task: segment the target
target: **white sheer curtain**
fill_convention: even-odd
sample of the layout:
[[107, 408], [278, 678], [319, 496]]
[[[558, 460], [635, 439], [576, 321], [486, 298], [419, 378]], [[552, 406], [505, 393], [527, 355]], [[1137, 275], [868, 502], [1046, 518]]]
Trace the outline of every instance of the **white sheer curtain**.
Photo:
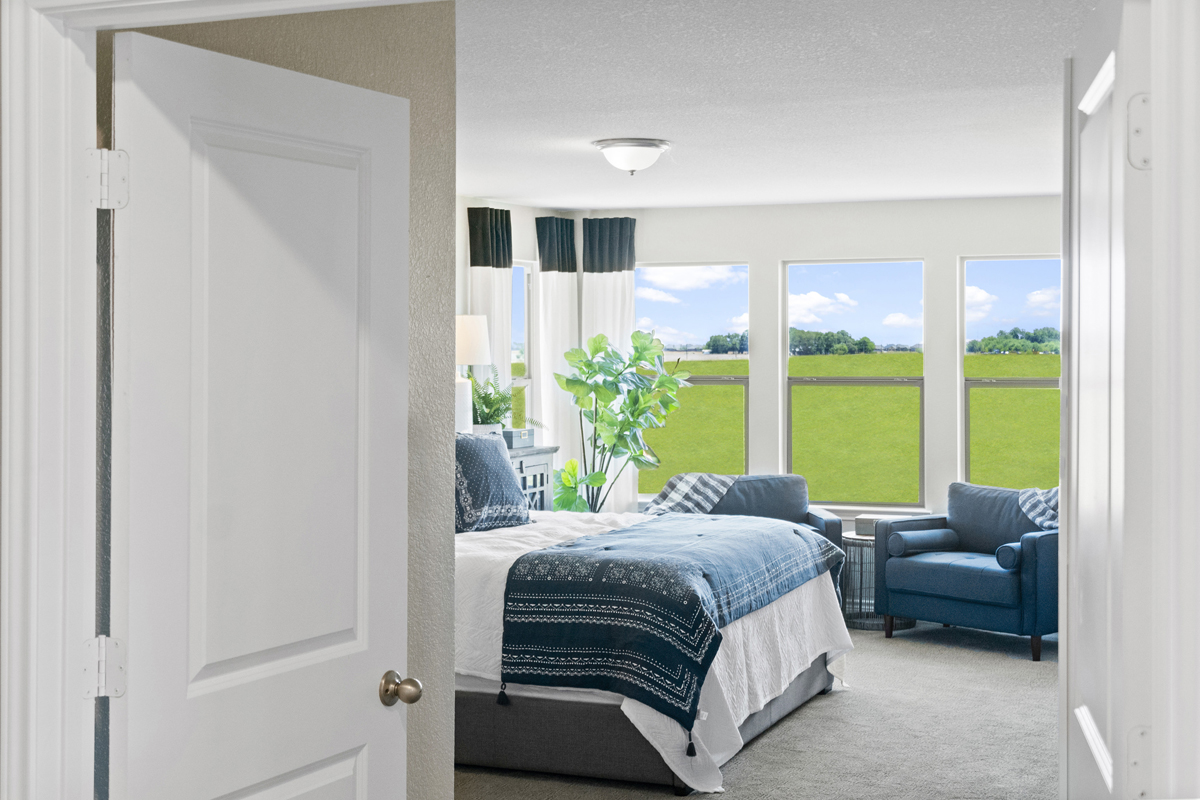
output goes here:
[[[487, 316], [488, 322], [488, 331], [492, 354], [492, 362], [499, 374], [500, 386], [508, 386], [511, 382], [512, 308], [512, 269], [470, 266], [469, 301], [470, 314]], [[476, 378], [481, 381], [490, 377], [490, 368], [476, 368]]]
[[558, 386], [554, 373], [570, 374], [564, 355], [566, 351], [578, 346], [578, 278], [575, 272], [538, 272], [534, 285], [537, 329], [535, 335], [537, 343], [536, 364], [532, 384], [533, 402], [537, 417], [545, 427], [539, 434], [542, 444], [560, 446], [555, 465], [558, 469], [568, 459], [581, 457], [578, 410], [571, 401], [569, 394]]
[[[510, 210], [484, 207], [468, 208], [470, 260], [468, 295], [469, 314], [487, 316], [493, 364], [498, 372], [501, 387], [511, 385], [512, 305], [512, 243]], [[475, 376], [480, 380], [486, 380], [491, 375], [489, 370]]]
[[[598, 333], [605, 334], [613, 346], [624, 353], [629, 353], [635, 320], [634, 305], [634, 219], [630, 218], [583, 219], [584, 250], [580, 314], [582, 343]], [[608, 471], [611, 489], [603, 510], [616, 512], [637, 511], [637, 469], [630, 463], [617, 478], [623, 462], [615, 462]]]
[[567, 459], [581, 457], [580, 434], [578, 412], [567, 393], [558, 386], [554, 373], [569, 374], [564, 355], [565, 351], [579, 346], [579, 304], [577, 263], [575, 247], [574, 220], [556, 217], [536, 218], [539, 255], [539, 268], [534, 280], [531, 316], [532, 329], [532, 395], [536, 418], [546, 427], [538, 433], [540, 443], [559, 447], [554, 466], [560, 469]]

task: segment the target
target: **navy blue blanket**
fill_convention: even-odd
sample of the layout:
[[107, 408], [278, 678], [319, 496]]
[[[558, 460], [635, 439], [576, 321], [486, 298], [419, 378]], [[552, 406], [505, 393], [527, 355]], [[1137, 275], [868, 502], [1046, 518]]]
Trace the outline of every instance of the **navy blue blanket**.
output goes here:
[[666, 514], [626, 529], [587, 537], [525, 554], [511, 566], [506, 584], [501, 676], [504, 682], [600, 689], [619, 693], [645, 703], [692, 730], [703, 682], [722, 640], [719, 629], [829, 570], [837, 587], [843, 551], [810, 529], [784, 521], [758, 517]]

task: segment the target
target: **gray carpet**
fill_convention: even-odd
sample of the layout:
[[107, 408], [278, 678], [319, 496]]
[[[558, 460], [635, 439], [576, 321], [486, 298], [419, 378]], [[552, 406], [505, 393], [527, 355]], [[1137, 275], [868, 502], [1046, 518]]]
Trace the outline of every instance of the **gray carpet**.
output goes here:
[[[849, 656], [847, 678], [851, 690], [816, 697], [747, 746], [723, 768], [726, 800], [825, 798], [886, 798], [890, 800], [981, 800], [1057, 798], [1057, 641], [1046, 639], [1040, 664], [1029, 661], [1029, 639], [919, 622], [917, 629], [898, 632], [888, 641], [879, 632], [851, 631], [856, 648]], [[456, 800], [607, 800], [673, 797], [671, 788], [459, 766], [456, 771]]]

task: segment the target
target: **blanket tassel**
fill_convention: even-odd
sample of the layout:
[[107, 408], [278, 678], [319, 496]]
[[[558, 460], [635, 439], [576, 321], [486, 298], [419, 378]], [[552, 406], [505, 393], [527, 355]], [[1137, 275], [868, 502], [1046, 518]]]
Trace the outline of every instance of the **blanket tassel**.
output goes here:
[[510, 705], [510, 701], [506, 692], [506, 683], [502, 683], [501, 688], [496, 701], [497, 705], [505, 706]]
[[689, 757], [694, 757], [697, 755], [696, 750], [694, 744], [692, 740], [692, 732], [688, 730], [688, 737], [689, 743], [685, 754]]

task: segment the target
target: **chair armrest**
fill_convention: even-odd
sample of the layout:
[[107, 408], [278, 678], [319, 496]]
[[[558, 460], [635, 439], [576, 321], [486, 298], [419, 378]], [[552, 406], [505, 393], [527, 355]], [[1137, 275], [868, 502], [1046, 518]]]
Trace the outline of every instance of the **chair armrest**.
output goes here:
[[1021, 554], [1021, 542], [1002, 545], [995, 551], [995, 556], [1000, 567], [1007, 570], [1016, 570], [1020, 569], [1022, 561]]
[[1021, 597], [1023, 609], [1023, 625], [1026, 635], [1041, 635], [1056, 632], [1058, 627], [1058, 530], [1030, 532], [1022, 535], [1020, 542]]
[[957, 551], [960, 546], [959, 538], [956, 532], [947, 528], [914, 531], [894, 531], [888, 536], [887, 549], [890, 557], [898, 557], [927, 552]]
[[876, 614], [888, 615], [888, 592], [885, 573], [886, 563], [890, 557], [887, 546], [888, 538], [892, 533], [940, 529], [948, 527], [946, 515], [926, 515], [928, 516], [883, 518], [875, 522], [875, 592], [874, 601]]
[[841, 549], [842, 546], [842, 521], [840, 517], [828, 510], [817, 506], [808, 506], [808, 512], [807, 523], [815, 528], [826, 538]]

